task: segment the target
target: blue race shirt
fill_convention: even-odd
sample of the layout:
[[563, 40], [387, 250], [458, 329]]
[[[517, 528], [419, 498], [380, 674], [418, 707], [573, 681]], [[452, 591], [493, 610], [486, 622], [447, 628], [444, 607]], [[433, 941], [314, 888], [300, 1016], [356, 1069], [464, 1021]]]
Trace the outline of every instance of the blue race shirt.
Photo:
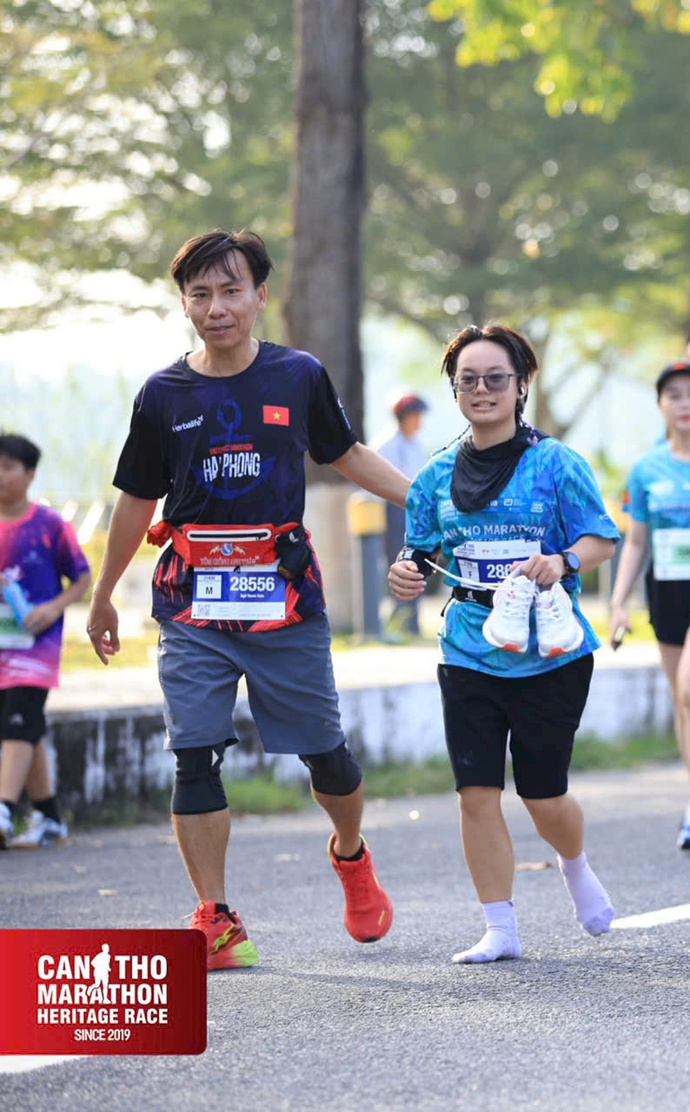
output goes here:
[[651, 449], [632, 468], [627, 482], [628, 510], [632, 519], [648, 526], [651, 535], [653, 556], [653, 577], [657, 580], [686, 580], [690, 578], [690, 462], [677, 459], [671, 454], [670, 445], [666, 442]]
[[[498, 582], [513, 559], [525, 559], [535, 550], [548, 555], [562, 552], [586, 534], [614, 540], [620, 536], [614, 522], [607, 514], [592, 470], [583, 458], [556, 439], [546, 438], [524, 451], [511, 478], [498, 497], [479, 512], [461, 513], [451, 499], [451, 484], [458, 447], [457, 442], [435, 454], [413, 481], [406, 503], [407, 544], [431, 552], [440, 545], [449, 567], [455, 574], [489, 584]], [[578, 651], [546, 660], [538, 654], [534, 614], [530, 618], [530, 639], [527, 653], [517, 654], [494, 648], [485, 639], [481, 630], [488, 610], [478, 603], [450, 601], [439, 637], [443, 662], [509, 678], [531, 675], [561, 666], [593, 651], [600, 643], [573, 596], [574, 611], [586, 634]], [[572, 595], [580, 592], [579, 578], [574, 576], [563, 581]]]

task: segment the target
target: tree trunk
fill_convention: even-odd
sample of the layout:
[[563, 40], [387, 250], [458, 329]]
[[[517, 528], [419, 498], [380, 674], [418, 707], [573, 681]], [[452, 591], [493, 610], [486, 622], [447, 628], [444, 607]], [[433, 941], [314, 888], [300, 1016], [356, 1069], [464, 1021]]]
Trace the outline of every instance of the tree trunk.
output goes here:
[[363, 425], [363, 388], [359, 330], [361, 299], [361, 223], [364, 205], [364, 112], [366, 99], [363, 76], [363, 41], [360, 0], [295, 0], [297, 76], [296, 114], [297, 132], [292, 177], [294, 224], [283, 309], [287, 340], [292, 346], [309, 351], [324, 363], [342, 400], [357, 436], [361, 437]]
[[[365, 197], [364, 174], [364, 113], [366, 101], [363, 74], [362, 0], [295, 0], [297, 79], [296, 110], [297, 131], [292, 173], [293, 228], [286, 286], [282, 305], [287, 343], [315, 355], [326, 366], [359, 440], [363, 429], [363, 381], [359, 335], [361, 300], [361, 225]], [[353, 568], [358, 554], [346, 531], [348, 487], [331, 467], [318, 467], [307, 459], [308, 486], [305, 519], [320, 558], [332, 627], [339, 631], [353, 627]]]

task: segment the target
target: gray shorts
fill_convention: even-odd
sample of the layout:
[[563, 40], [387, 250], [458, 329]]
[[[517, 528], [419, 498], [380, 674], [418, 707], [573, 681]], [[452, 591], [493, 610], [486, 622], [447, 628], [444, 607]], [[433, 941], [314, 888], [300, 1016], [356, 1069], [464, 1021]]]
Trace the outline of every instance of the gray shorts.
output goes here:
[[328, 752], [344, 742], [330, 650], [330, 627], [324, 613], [276, 630], [245, 632], [228, 632], [165, 620], [160, 625], [158, 658], [159, 676], [164, 698], [164, 713], [167, 730], [165, 749], [211, 746], [236, 737], [233, 718], [239, 678], [245, 675], [251, 711], [266, 753], [312, 754]]

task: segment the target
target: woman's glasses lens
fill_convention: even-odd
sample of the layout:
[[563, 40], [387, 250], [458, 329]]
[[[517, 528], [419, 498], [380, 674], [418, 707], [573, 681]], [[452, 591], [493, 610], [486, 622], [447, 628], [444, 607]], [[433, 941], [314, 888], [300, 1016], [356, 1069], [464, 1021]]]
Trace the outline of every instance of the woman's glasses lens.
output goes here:
[[456, 381], [459, 392], [464, 393], [469, 393], [474, 392], [478, 384], [479, 379], [482, 379], [486, 388], [489, 392], [504, 392], [508, 387], [510, 378], [514, 376], [506, 372], [492, 372], [485, 375], [462, 374]]

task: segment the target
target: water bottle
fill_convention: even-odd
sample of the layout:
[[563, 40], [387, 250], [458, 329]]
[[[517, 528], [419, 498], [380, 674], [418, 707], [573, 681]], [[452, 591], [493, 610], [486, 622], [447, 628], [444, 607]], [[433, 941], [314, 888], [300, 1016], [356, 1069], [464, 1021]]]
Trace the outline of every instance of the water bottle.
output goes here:
[[21, 627], [24, 620], [33, 609], [33, 604], [28, 601], [19, 583], [12, 581], [6, 582], [2, 589], [2, 593], [5, 600], [9, 605], [13, 612], [16, 623]]

